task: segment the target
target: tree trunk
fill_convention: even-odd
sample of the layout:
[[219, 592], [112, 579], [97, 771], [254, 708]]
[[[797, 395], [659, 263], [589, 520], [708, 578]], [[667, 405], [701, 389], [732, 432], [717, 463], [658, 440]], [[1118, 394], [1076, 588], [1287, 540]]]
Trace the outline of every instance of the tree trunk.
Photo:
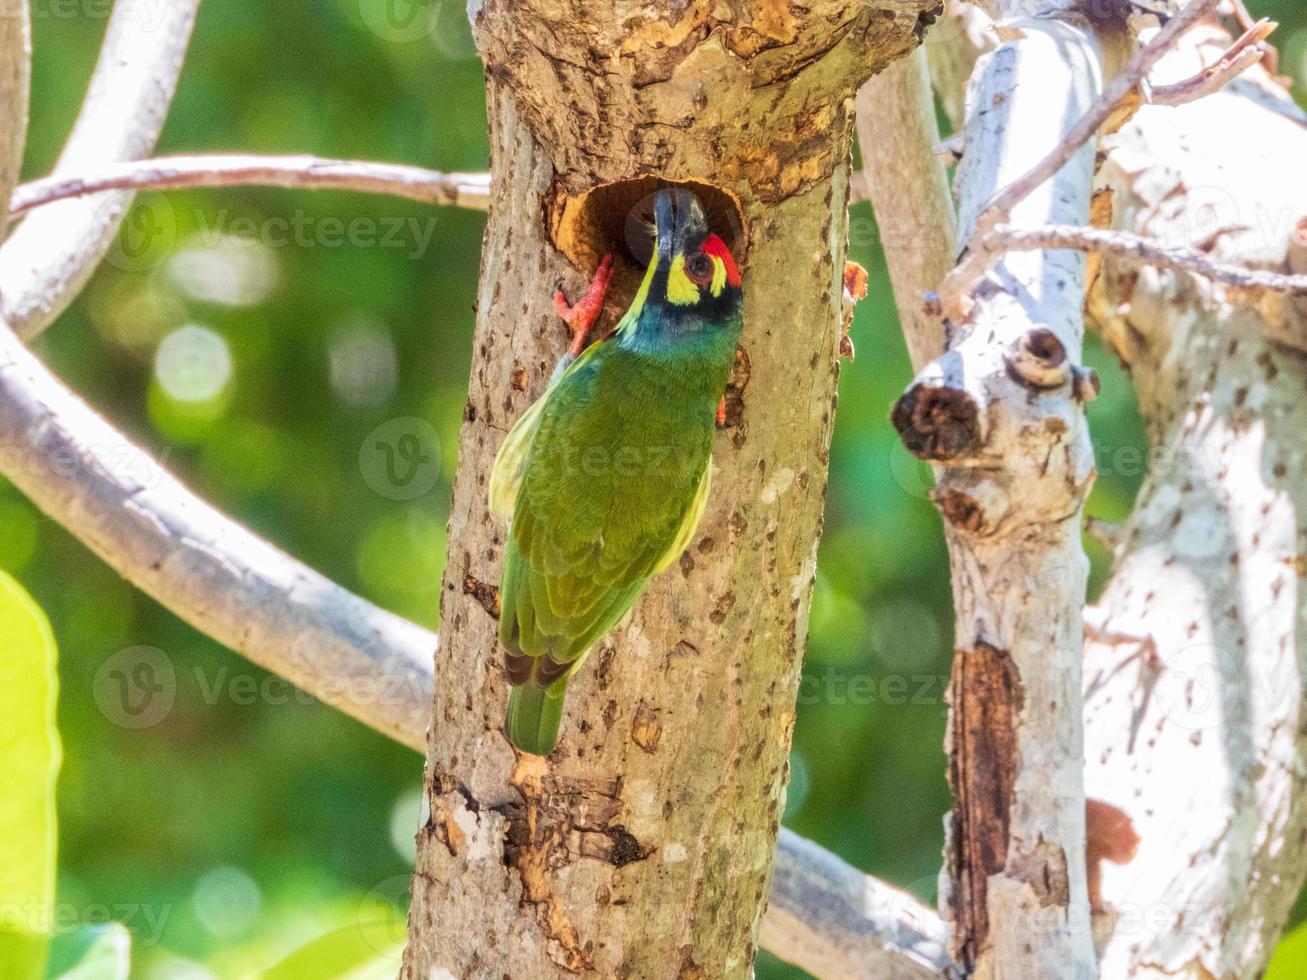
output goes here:
[[[1105, 977], [1252, 977], [1262, 972], [1304, 879], [1307, 836], [1307, 788], [1302, 760], [1307, 741], [1303, 711], [1307, 554], [1307, 317], [1284, 297], [1235, 293], [1200, 278], [1106, 260], [1090, 310], [1132, 375], [1149, 436], [1148, 474], [1115, 558], [1114, 575], [1090, 616], [1085, 662], [1087, 787], [1131, 816], [1141, 841], [1131, 864], [1103, 867], [1103, 900], [1115, 928], [1102, 954]], [[1307, 116], [1257, 67], [1220, 93], [1178, 108], [1145, 108], [1108, 143], [1103, 180], [1115, 192], [1115, 226], [1177, 245], [1209, 249], [1212, 257], [1280, 270], [1292, 257], [1295, 224], [1307, 216], [1301, 164], [1307, 157]], [[1215, 61], [1231, 40], [1223, 30], [1196, 30], [1158, 72], [1159, 82], [1180, 79]], [[1142, 466], [1143, 459], [1103, 454], [1102, 466]]]
[[[783, 803], [789, 744], [825, 486], [835, 396], [853, 93], [870, 72], [912, 49], [927, 0], [691, 5], [493, 0], [470, 10], [487, 71], [494, 187], [485, 240], [471, 380], [452, 509], [427, 780], [430, 815], [420, 833], [404, 977], [749, 977]], [[559, 749], [547, 760], [515, 755], [500, 731], [506, 696], [496, 635], [496, 593], [504, 530], [487, 512], [484, 492], [493, 455], [511, 423], [543, 389], [565, 339], [549, 297], [559, 278], [575, 289], [601, 253], [618, 254], [613, 313], [628, 301], [638, 272], [623, 230], [656, 176], [714, 184], [700, 191], [744, 266], [745, 328], [715, 456], [717, 475], [706, 519], [680, 562], [650, 585], [629, 619], [594, 651], [571, 685]]]
[[[931, 494], [946, 523], [956, 618], [956, 650], [949, 692], [949, 781], [955, 800], [948, 826], [941, 900], [952, 926], [951, 953], [961, 967], [978, 977], [1093, 977], [1096, 972], [1086, 888], [1080, 664], [1087, 564], [1080, 541], [1082, 508], [1093, 479], [1093, 458], [1080, 401], [1089, 382], [1080, 365], [1085, 256], [1064, 251], [1007, 255], [975, 290], [971, 322], [953, 324], [946, 352], [924, 367], [894, 408], [894, 422], [909, 450], [936, 465], [937, 486]], [[1098, 98], [1103, 83], [1099, 37], [1079, 15], [1045, 10], [1041, 16], [1009, 20], [1003, 45], [977, 63], [966, 97], [965, 153], [956, 177], [961, 242], [968, 240], [990, 200], [1045, 157]], [[1088, 221], [1094, 159], [1091, 141], [1055, 176], [1011, 210], [1012, 225]], [[1013, 14], [1045, 5], [1012, 1], [990, 5], [996, 13]], [[927, 347], [930, 338], [915, 338], [914, 351]]]

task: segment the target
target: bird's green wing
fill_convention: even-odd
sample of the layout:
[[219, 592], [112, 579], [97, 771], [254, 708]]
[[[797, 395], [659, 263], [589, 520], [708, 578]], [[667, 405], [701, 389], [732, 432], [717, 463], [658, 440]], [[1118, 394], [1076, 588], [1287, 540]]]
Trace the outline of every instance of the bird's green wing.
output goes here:
[[548, 685], [620, 620], [650, 576], [677, 559], [698, 525], [708, 493], [712, 430], [710, 413], [704, 407], [666, 404], [656, 413], [630, 395], [645, 389], [646, 382], [635, 383], [620, 350], [574, 367], [549, 395], [539, 417], [518, 487], [502, 586], [501, 638], [511, 654], [546, 660], [529, 666], [533, 682]]
[[710, 459], [705, 466], [694, 498], [685, 516], [675, 539], [654, 570], [655, 574], [664, 570], [677, 560], [688, 546], [704, 514], [712, 483], [712, 464]]
[[491, 471], [488, 493], [489, 508], [492, 514], [506, 522], [511, 522], [530, 447], [538, 428], [541, 415], [548, 395], [546, 390], [519, 418], [500, 447]]
[[513, 426], [498, 451], [491, 472], [488, 493], [489, 510], [493, 515], [506, 522], [511, 522], [530, 449], [540, 422], [541, 414], [550, 395], [563, 380], [590, 360], [603, 341], [599, 341], [589, 347], [569, 363], [561, 363], [545, 392], [530, 405]]

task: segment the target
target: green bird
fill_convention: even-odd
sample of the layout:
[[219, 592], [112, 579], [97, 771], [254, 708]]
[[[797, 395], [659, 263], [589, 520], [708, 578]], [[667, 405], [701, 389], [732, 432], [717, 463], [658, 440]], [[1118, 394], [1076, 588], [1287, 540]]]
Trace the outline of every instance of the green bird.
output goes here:
[[505, 667], [511, 689], [504, 728], [511, 742], [525, 752], [546, 756], [556, 745], [566, 686], [589, 650], [622, 619], [650, 578], [674, 562], [687, 547], [704, 512], [710, 488], [715, 423], [741, 331], [741, 281], [733, 256], [720, 237], [710, 233], [702, 206], [690, 190], [665, 187], [654, 195], [654, 255], [632, 304], [610, 337], [581, 350], [586, 332], [600, 308], [611, 267], [606, 257], [587, 296], [572, 311], [558, 295], [559, 312], [581, 322], [570, 353], [562, 359], [546, 392], [521, 417], [499, 449], [489, 487], [490, 511], [510, 524], [501, 582], [500, 639], [506, 650]]

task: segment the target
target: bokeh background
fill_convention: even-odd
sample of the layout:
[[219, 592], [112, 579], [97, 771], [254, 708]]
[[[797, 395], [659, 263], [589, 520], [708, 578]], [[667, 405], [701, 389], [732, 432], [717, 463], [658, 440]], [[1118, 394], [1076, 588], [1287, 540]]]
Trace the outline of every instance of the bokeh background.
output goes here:
[[[208, 499], [344, 586], [434, 629], [455, 447], [465, 392], [483, 216], [346, 193], [233, 189], [141, 195], [118, 245], [81, 298], [35, 346], [57, 373]], [[17, 575], [49, 614], [62, 650], [59, 907], [66, 918], [123, 920], [135, 934], [137, 975], [150, 978], [252, 976], [313, 936], [403, 902], [419, 808], [422, 760], [210, 642], [126, 584], [0, 479], [0, 566]], [[858, 358], [843, 369], [825, 538], [822, 542], [785, 823], [863, 869], [932, 898], [948, 801], [942, 747], [952, 630], [945, 551], [925, 472], [901, 448], [886, 418], [909, 373], [874, 223], [863, 204], [852, 212], [852, 255], [871, 271], [872, 291], [852, 327]], [[159, 151], [295, 152], [407, 162], [448, 170], [484, 170], [487, 158], [482, 75], [461, 3], [418, 0], [415, 20], [395, 21], [388, 0], [326, 0], [308, 5], [229, 0], [204, 4]], [[47, 174], [76, 112], [105, 27], [106, 3], [35, 3], [33, 110], [26, 176]], [[1142, 476], [1142, 435], [1130, 387], [1113, 359], [1092, 342], [1089, 356], [1105, 386], [1090, 410], [1100, 474], [1089, 511], [1112, 522], [1125, 518]], [[172, 703], [141, 722], [119, 708], [109, 667], [144, 660], [171, 676]], [[1249, 0], [1254, 13], [1281, 20], [1282, 70], [1307, 81], [1307, 8], [1297, 0]], [[401, 488], [378, 475], [377, 439], [412, 449], [423, 472]], [[763, 954], [758, 975], [772, 979], [802, 975]], [[1091, 540], [1095, 589], [1106, 575], [1106, 554]]]

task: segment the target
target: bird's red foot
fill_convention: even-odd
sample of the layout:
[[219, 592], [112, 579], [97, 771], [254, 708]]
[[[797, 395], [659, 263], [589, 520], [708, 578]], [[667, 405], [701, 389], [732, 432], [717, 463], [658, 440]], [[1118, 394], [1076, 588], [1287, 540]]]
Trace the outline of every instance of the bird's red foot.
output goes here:
[[587, 337], [602, 309], [605, 296], [613, 271], [611, 255], [606, 255], [595, 272], [586, 293], [573, 305], [569, 305], [565, 295], [560, 289], [556, 293], [554, 299], [557, 312], [567, 325], [572, 338], [568, 354], [577, 357], [586, 345]]
[[724, 426], [726, 422], [727, 412], [726, 399], [723, 394], [716, 409], [716, 425], [719, 427]]

